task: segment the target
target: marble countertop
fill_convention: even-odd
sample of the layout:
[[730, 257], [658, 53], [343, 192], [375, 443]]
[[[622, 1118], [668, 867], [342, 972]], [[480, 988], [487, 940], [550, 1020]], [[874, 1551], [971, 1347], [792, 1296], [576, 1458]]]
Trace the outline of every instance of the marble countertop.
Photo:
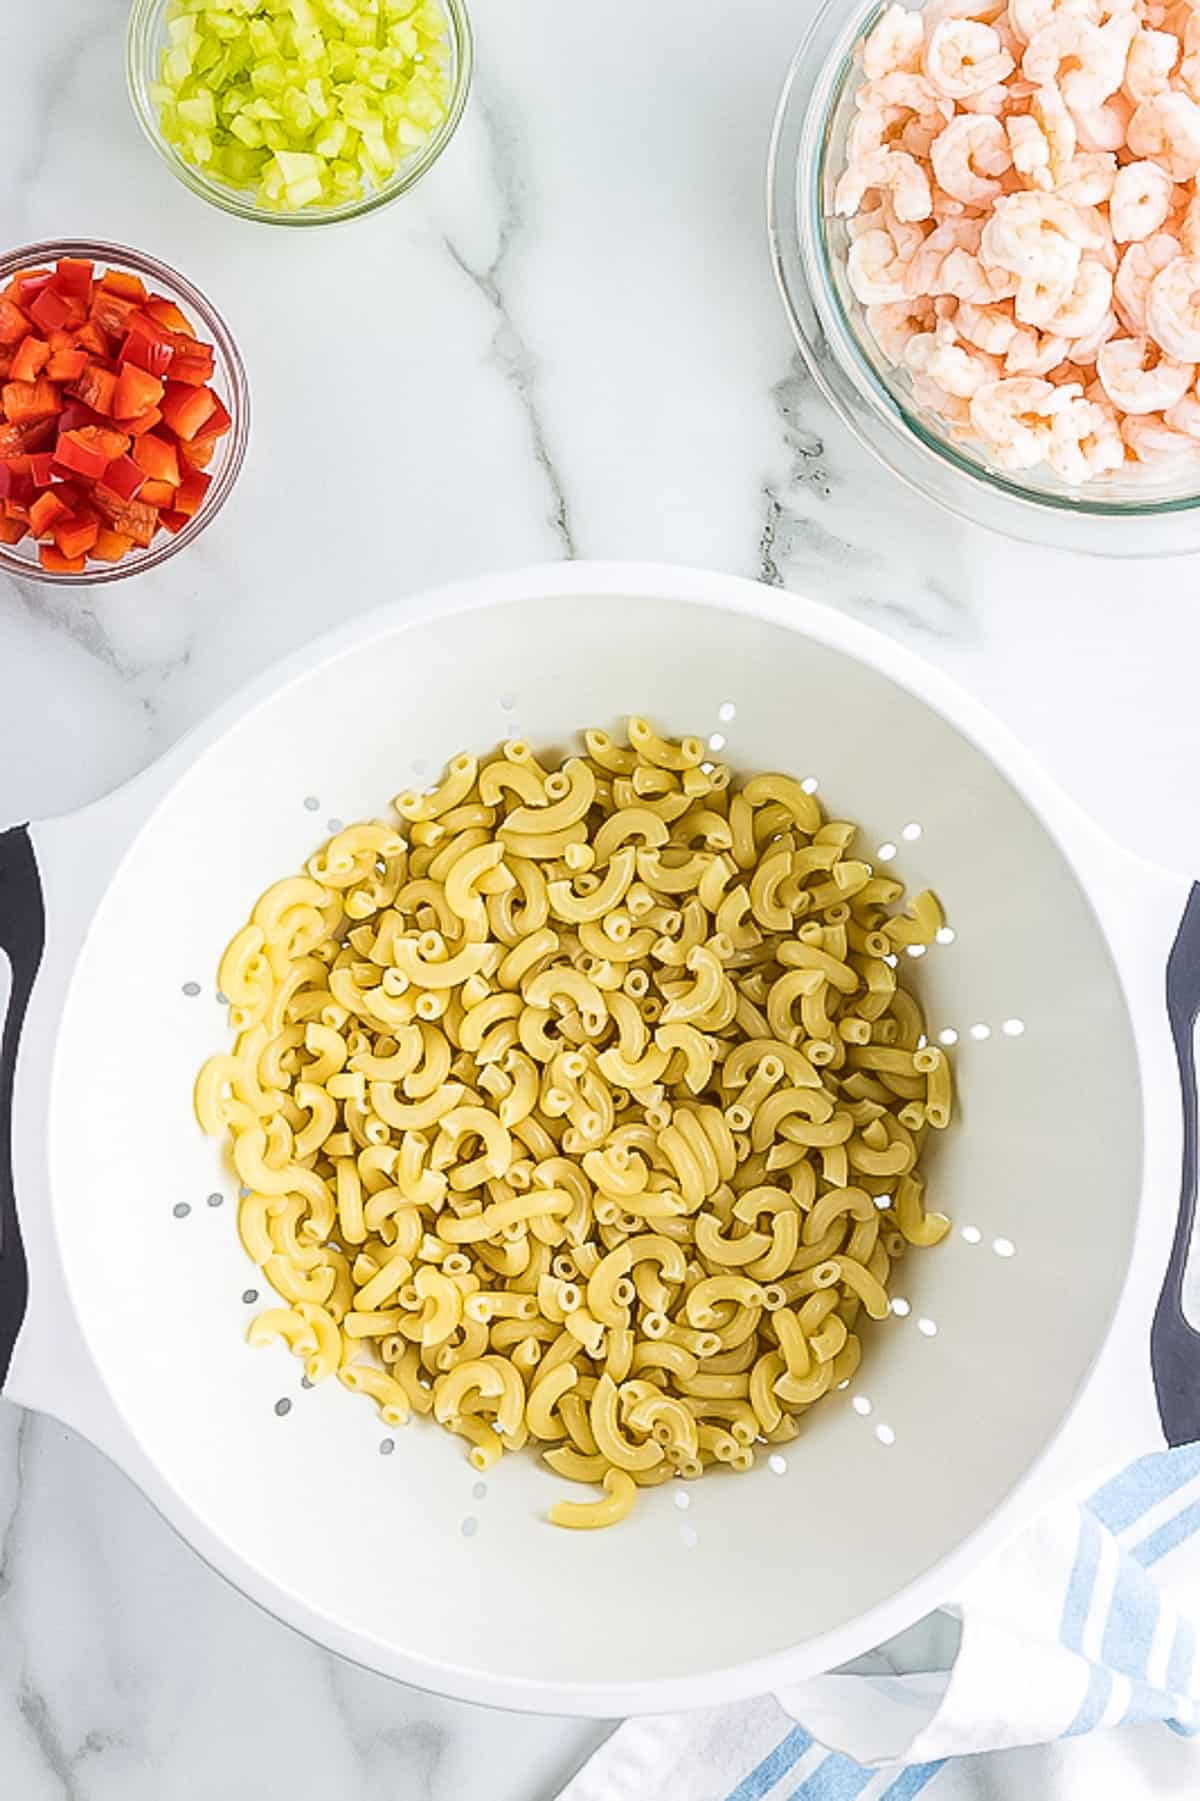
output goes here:
[[[256, 409], [250, 455], [237, 492], [201, 543], [158, 573], [85, 596], [0, 578], [0, 823], [72, 809], [126, 778], [277, 654], [382, 599], [485, 569], [561, 557], [650, 558], [716, 567], [810, 593], [869, 621], [942, 665], [1001, 713], [1077, 799], [1132, 849], [1200, 870], [1199, 568], [1196, 562], [1107, 563], [1005, 543], [934, 511], [873, 464], [839, 429], [799, 368], [773, 284], [763, 225], [764, 163], [773, 106], [809, 1], [747, 0], [733, 12], [684, 0], [563, 6], [559, 0], [487, 0], [476, 7], [479, 77], [464, 126], [440, 166], [406, 201], [349, 228], [289, 234], [231, 220], [186, 194], [141, 139], [124, 94], [124, 0], [38, 0], [35, 25], [6, 35], [0, 135], [0, 243], [76, 233], [137, 243], [185, 271], [213, 296], [241, 343]], [[0, 1787], [13, 1801], [231, 1801], [266, 1792], [301, 1801], [442, 1801], [482, 1792], [494, 1801], [548, 1799], [605, 1728], [503, 1715], [427, 1698], [335, 1661], [262, 1615], [198, 1563], [121, 1475], [61, 1427], [0, 1405]]]

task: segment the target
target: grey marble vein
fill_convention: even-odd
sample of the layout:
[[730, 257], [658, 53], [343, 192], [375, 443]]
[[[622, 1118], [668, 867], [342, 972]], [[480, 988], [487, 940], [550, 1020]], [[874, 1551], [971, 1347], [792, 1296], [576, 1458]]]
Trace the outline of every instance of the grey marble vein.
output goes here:
[[549, 489], [550, 503], [549, 522], [564, 558], [575, 558], [577, 550], [565, 489], [550, 446], [537, 395], [538, 361], [514, 318], [504, 283], [510, 254], [526, 219], [517, 137], [497, 116], [494, 108], [479, 103], [491, 151], [491, 159], [502, 204], [494, 255], [485, 268], [474, 267], [449, 236], [442, 241], [457, 267], [474, 285], [496, 316], [490, 355], [517, 396], [526, 419], [533, 455]]
[[18, 1551], [26, 1493], [27, 1459], [34, 1429], [34, 1420], [30, 1413], [23, 1411], [19, 1414], [14, 1438], [11, 1483], [7, 1484], [11, 1497], [6, 1516], [0, 1526], [0, 1605], [4, 1602], [13, 1585], [15, 1563]]

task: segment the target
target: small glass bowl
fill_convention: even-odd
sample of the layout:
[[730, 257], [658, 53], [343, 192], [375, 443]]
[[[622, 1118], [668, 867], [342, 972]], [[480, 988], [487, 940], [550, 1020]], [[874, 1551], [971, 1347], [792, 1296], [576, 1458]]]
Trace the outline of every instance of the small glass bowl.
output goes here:
[[464, 111], [470, 87], [473, 64], [473, 39], [464, 0], [439, 0], [446, 15], [450, 60], [450, 99], [446, 117], [415, 154], [400, 164], [387, 182], [340, 204], [288, 212], [260, 207], [248, 190], [236, 189], [214, 179], [186, 161], [162, 135], [150, 88], [158, 79], [160, 54], [166, 43], [166, 13], [169, 0], [133, 0], [127, 35], [127, 82], [133, 109], [144, 133], [177, 178], [194, 193], [214, 205], [241, 218], [273, 225], [299, 227], [323, 225], [358, 218], [386, 205], [413, 187], [434, 165], [453, 136]]
[[1200, 549], [1200, 459], [1115, 474], [1072, 488], [1045, 466], [1015, 475], [998, 467], [981, 444], [951, 436], [952, 427], [915, 399], [907, 373], [890, 365], [866, 328], [863, 309], [850, 290], [846, 272], [849, 237], [844, 220], [834, 216], [833, 192], [846, 163], [846, 139], [855, 114], [854, 95], [862, 80], [861, 45], [885, 9], [885, 0], [825, 0], [789, 70], [775, 121], [768, 167], [768, 228], [777, 279], [792, 326], [810, 371], [832, 406], [863, 444], [907, 484], [960, 516], [1021, 539], [1090, 553], [1145, 556], [1181, 554]]
[[116, 581], [156, 568], [194, 542], [219, 512], [233, 489], [244, 460], [250, 429], [250, 395], [243, 363], [231, 334], [210, 301], [177, 272], [153, 258], [122, 245], [84, 240], [55, 240], [28, 245], [0, 257], [0, 288], [20, 270], [46, 265], [62, 257], [91, 259], [100, 274], [112, 267], [142, 277], [150, 288], [179, 305], [190, 318], [200, 339], [213, 344], [214, 374], [211, 385], [230, 415], [231, 429], [220, 439], [208, 470], [212, 482], [198, 511], [175, 536], [162, 532], [147, 549], [135, 547], [117, 564], [90, 564], [80, 574], [45, 571], [38, 560], [38, 545], [28, 536], [15, 546], [0, 545], [0, 571], [62, 587], [88, 587]]

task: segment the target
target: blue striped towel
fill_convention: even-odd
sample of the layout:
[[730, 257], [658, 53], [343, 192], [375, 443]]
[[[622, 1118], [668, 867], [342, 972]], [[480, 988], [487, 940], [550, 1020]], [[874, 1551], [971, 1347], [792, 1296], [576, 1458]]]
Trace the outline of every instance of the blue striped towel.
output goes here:
[[[1087, 1801], [1118, 1794], [1122, 1801], [1194, 1801], [1200, 1789], [1200, 1667], [1196, 1652], [1200, 1604], [1200, 1445], [1144, 1456], [1080, 1502], [1055, 1504], [972, 1579], [955, 1605], [856, 1664], [753, 1702], [624, 1723], [565, 1789], [558, 1801], [914, 1801], [1042, 1800]], [[1114, 1739], [1097, 1731], [1119, 1725], [1137, 1728]]]

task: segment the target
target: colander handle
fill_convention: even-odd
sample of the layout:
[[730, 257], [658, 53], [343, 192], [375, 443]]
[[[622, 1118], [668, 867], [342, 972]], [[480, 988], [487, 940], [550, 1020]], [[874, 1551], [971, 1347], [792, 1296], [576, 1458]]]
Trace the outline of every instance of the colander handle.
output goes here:
[[3, 1388], [28, 1301], [28, 1278], [24, 1248], [16, 1207], [13, 1165], [13, 1097], [18, 1043], [45, 944], [45, 918], [41, 885], [29, 832], [23, 825], [0, 834], [0, 948], [6, 955], [12, 976], [0, 1047], [0, 1392]]
[[1200, 1014], [1200, 885], [1193, 886], [1168, 960], [1166, 989], [1168, 1014], [1178, 1062], [1183, 1095], [1183, 1160], [1180, 1204], [1167, 1271], [1153, 1321], [1151, 1336], [1151, 1363], [1159, 1413], [1166, 1441], [1171, 1447], [1200, 1440], [1200, 1335], [1187, 1321], [1182, 1306], [1183, 1282], [1195, 1220], [1198, 1165], [1197, 1077], [1194, 1039], [1196, 1021]]

